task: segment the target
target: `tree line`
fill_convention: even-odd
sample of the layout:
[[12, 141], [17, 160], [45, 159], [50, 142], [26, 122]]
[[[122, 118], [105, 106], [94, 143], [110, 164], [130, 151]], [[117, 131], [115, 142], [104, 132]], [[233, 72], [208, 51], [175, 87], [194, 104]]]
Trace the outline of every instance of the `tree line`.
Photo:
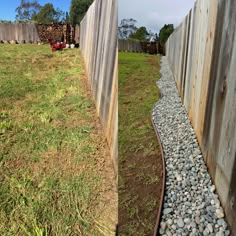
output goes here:
[[[95, 0], [71, 0], [69, 13], [65, 12], [58, 8], [55, 8], [52, 3], [47, 3], [42, 6], [37, 0], [20, 0], [19, 6], [15, 9], [16, 13], [16, 22], [34, 22], [47, 24], [52, 23], [67, 22], [74, 26], [80, 23], [87, 11], [89, 7], [93, 2]], [[123, 19], [120, 24], [118, 28], [118, 37], [121, 39], [130, 39], [142, 41], [158, 41], [163, 47], [169, 36], [174, 30], [173, 24], [165, 24], [160, 31], [159, 35], [144, 27], [146, 26], [136, 27], [137, 20], [131, 18], [129, 19]]]
[[15, 10], [16, 14], [15, 18], [16, 22], [34, 22], [48, 24], [52, 23], [69, 22], [74, 26], [77, 24], [80, 24], [80, 22], [86, 13], [89, 7], [92, 3], [95, 0], [71, 0], [69, 13], [65, 12], [58, 8], [55, 8], [53, 4], [51, 3], [47, 3], [43, 5], [40, 4], [38, 0], [20, 0], [19, 5]]
[[137, 27], [136, 26], [137, 21], [135, 19], [129, 18], [131, 19], [122, 19], [120, 24], [118, 28], [118, 37], [121, 39], [127, 39], [143, 41], [154, 41], [159, 42], [163, 48], [167, 40], [170, 35], [174, 30], [174, 28], [173, 24], [165, 24], [161, 29], [159, 33], [160, 34], [154, 33], [150, 30], [148, 30], [145, 26]]

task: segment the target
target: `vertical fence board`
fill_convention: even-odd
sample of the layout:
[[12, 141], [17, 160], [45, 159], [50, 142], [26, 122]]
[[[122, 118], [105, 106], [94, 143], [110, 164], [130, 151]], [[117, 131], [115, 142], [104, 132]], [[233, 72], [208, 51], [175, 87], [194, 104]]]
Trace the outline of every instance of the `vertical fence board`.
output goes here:
[[215, 5], [215, 0], [211, 0], [209, 1], [208, 12], [209, 12], [208, 16], [208, 20], [205, 21], [207, 30], [206, 35], [206, 43], [204, 57], [204, 62], [202, 75], [202, 79], [199, 102], [199, 111], [198, 115], [196, 132], [200, 145], [202, 144], [203, 129], [204, 125], [204, 120], [206, 108], [207, 95], [209, 84], [210, 72], [213, 53], [213, 49], [215, 34], [216, 21], [218, 5], [216, 3]]
[[116, 173], [117, 171], [118, 147], [117, 141], [118, 125], [118, 84], [117, 80], [118, 72], [117, 70], [118, 66], [117, 33], [117, 26], [118, 22], [117, 15], [117, 0], [95, 0], [89, 9], [81, 22], [80, 43], [81, 52], [84, 58], [84, 59], [89, 81], [96, 104], [97, 110], [100, 117], [103, 128], [109, 144], [114, 165]]

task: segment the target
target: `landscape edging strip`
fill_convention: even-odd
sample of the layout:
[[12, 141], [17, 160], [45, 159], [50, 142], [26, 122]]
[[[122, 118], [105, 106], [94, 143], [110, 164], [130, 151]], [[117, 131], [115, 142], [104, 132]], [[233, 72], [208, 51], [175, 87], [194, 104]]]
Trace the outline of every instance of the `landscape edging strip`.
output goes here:
[[163, 205], [165, 191], [166, 173], [165, 162], [164, 153], [162, 145], [158, 131], [156, 127], [152, 118], [152, 113], [151, 115], [151, 119], [152, 125], [156, 135], [157, 141], [158, 141], [161, 153], [162, 163], [162, 189], [160, 201], [160, 205], [158, 210], [156, 222], [154, 230], [154, 232], [153, 236], [155, 236], [159, 235], [158, 232], [161, 218]]

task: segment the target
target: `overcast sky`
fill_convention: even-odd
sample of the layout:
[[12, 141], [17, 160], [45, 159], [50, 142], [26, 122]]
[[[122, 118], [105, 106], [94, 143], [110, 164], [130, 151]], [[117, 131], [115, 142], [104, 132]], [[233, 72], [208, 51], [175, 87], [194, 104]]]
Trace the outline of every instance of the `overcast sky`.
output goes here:
[[119, 6], [118, 13], [119, 19], [118, 24], [120, 24], [121, 19], [133, 18], [133, 19], [137, 20], [137, 27], [144, 26], [149, 30], [159, 33], [160, 28], [165, 24], [174, 24], [175, 27], [178, 26], [194, 5], [195, 0], [118, 0]]

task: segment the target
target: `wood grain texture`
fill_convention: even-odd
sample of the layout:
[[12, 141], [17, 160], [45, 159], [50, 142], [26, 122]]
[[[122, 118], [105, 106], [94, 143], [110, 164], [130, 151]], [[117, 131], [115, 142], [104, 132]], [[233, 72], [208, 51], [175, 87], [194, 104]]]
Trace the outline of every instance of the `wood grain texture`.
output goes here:
[[87, 12], [80, 25], [80, 47], [84, 59], [89, 81], [96, 104], [97, 110], [100, 117], [103, 128], [109, 144], [115, 169], [117, 173], [118, 153], [118, 107], [118, 60], [117, 37], [118, 14], [117, 13], [117, 0], [95, 0]]

